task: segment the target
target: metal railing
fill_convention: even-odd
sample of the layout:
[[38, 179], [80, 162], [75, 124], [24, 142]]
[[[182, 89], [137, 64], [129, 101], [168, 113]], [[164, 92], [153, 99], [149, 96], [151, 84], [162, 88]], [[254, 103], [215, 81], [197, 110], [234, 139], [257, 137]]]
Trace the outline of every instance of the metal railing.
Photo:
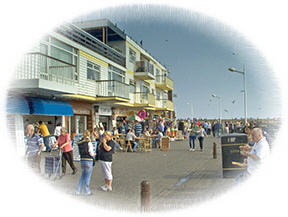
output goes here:
[[58, 83], [65, 84], [74, 85], [75, 81], [76, 66], [57, 59], [40, 53], [30, 53], [24, 55], [19, 64], [13, 77], [13, 78], [18, 79], [41, 79]]
[[98, 88], [98, 96], [107, 97], [113, 96], [118, 97], [129, 99], [129, 85], [125, 83], [114, 80], [99, 80], [97, 81], [96, 81]]
[[65, 23], [55, 29], [56, 32], [84, 46], [101, 55], [124, 67], [126, 66], [126, 60], [125, 56], [115, 50], [102, 42], [88, 33], [74, 25], [70, 23]]

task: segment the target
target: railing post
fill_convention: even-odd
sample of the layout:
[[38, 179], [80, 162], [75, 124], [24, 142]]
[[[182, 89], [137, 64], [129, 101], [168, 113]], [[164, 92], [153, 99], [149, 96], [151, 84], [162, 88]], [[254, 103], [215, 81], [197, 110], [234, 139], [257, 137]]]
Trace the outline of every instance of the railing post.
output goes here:
[[144, 180], [141, 183], [141, 212], [150, 212], [150, 183], [148, 181]]
[[217, 153], [216, 144], [217, 143], [213, 142], [213, 159], [216, 159], [217, 157]]

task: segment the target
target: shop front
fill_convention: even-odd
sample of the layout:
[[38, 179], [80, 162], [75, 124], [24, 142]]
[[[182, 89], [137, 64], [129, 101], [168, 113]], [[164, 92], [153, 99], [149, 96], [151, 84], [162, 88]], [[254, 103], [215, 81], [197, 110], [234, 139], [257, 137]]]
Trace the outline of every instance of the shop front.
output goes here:
[[7, 98], [6, 110], [8, 125], [8, 127], [16, 140], [17, 148], [18, 151], [23, 152], [25, 132], [25, 128], [28, 124], [32, 124], [37, 128], [39, 121], [44, 122], [48, 127], [49, 133], [53, 136], [56, 125], [60, 122], [62, 123], [66, 116], [67, 117], [73, 116], [74, 114], [72, 107], [68, 102], [64, 101], [57, 100], [47, 99], [36, 97], [26, 97], [18, 95], [16, 96], [11, 96]]
[[79, 101], [68, 101], [72, 106], [74, 114], [75, 115], [69, 117], [65, 120], [65, 124], [69, 131], [70, 135], [77, 134], [83, 134], [85, 130], [92, 130], [93, 128], [93, 124], [92, 107], [92, 103], [78, 100]]
[[113, 126], [112, 119], [113, 121], [112, 114], [112, 110], [111, 106], [100, 105], [96, 105], [94, 106], [95, 110], [95, 118], [96, 126], [103, 127], [104, 127], [105, 130], [112, 130]]

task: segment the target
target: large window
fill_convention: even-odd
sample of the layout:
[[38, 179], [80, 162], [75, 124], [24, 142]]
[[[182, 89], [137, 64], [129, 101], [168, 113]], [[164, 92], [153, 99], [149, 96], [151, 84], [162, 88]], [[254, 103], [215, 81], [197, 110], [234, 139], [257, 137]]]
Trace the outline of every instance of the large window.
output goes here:
[[[75, 67], [74, 73], [73, 71], [71, 75], [71, 72], [67, 70], [62, 70], [62, 75], [63, 77], [67, 77], [76, 80], [78, 80], [78, 69], [77, 65], [78, 61], [78, 50], [75, 48], [50, 36], [45, 36], [42, 41], [40, 45], [40, 52], [44, 54], [65, 62], [75, 66], [74, 69]], [[49, 68], [58, 67], [55, 65], [54, 67], [53, 65]], [[48, 63], [49, 65], [52, 63]]]
[[109, 65], [108, 72], [108, 80], [115, 80], [120, 82], [124, 82], [125, 80], [125, 72], [113, 66]]
[[100, 66], [97, 65], [91, 62], [87, 62], [87, 79], [93, 80], [95, 81], [100, 80]]

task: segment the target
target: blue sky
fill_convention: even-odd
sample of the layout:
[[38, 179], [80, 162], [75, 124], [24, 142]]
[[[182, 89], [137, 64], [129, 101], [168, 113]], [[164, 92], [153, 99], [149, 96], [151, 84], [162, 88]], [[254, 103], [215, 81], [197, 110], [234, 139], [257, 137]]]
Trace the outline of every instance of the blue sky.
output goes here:
[[281, 104], [280, 93], [277, 87], [277, 82], [273, 75], [273, 71], [269, 64], [255, 47], [244, 38], [240, 32], [213, 19], [198, 13], [175, 8], [173, 9], [163, 6], [152, 6], [136, 7], [123, 7], [111, 8], [83, 15], [78, 19], [83, 20], [100, 19], [107, 18], [114, 23], [128, 35], [138, 42], [143, 41], [143, 47], [171, 71], [171, 77], [174, 81], [174, 92], [177, 96], [174, 101], [178, 119], [191, 117], [191, 108], [185, 104], [193, 102], [193, 116], [197, 118], [219, 118], [219, 100], [212, 97], [212, 93], [221, 96], [222, 118], [236, 118], [244, 117], [244, 96], [242, 92], [243, 88], [243, 75], [228, 71], [228, 67], [233, 67], [240, 71], [243, 71], [243, 64], [245, 64], [247, 75], [248, 117], [270, 118], [281, 116], [280, 110]]

